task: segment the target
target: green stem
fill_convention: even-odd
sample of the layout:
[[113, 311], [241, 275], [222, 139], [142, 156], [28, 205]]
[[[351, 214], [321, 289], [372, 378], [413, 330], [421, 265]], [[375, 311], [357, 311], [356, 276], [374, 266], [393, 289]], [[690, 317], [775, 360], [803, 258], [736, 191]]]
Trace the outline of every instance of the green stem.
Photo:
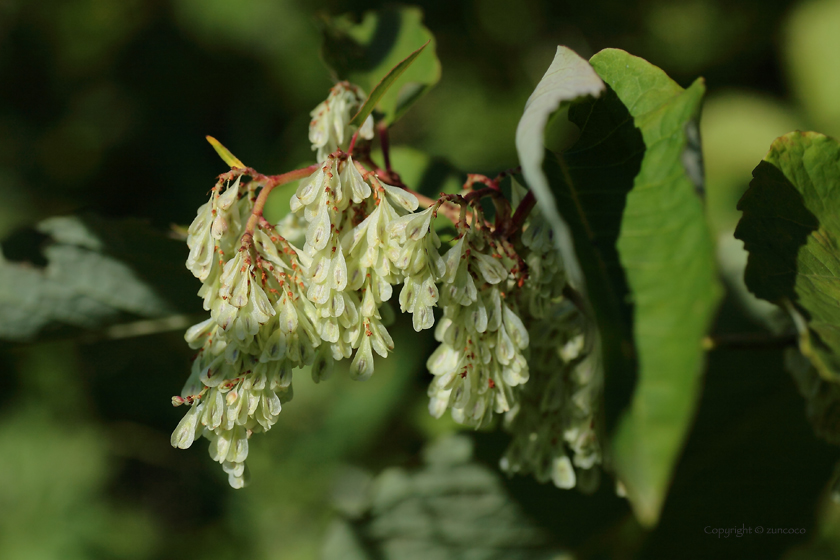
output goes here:
[[386, 172], [391, 172], [390, 149], [388, 127], [383, 123], [379, 123], [377, 126], [384, 163]]

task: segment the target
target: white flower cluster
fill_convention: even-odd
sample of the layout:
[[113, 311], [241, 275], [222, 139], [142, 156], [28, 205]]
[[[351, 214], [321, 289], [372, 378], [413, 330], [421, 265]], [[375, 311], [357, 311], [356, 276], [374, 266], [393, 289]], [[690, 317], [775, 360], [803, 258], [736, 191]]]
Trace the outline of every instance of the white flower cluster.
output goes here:
[[191, 250], [186, 266], [204, 283], [199, 292], [211, 317], [189, 329], [184, 338], [197, 351], [190, 376], [180, 396], [173, 398], [173, 405], [188, 404], [190, 409], [172, 435], [172, 446], [186, 449], [201, 434], [211, 440], [210, 455], [223, 466], [233, 487], [242, 487], [245, 482], [244, 462], [248, 452], [248, 439], [252, 433], [267, 430], [275, 423], [283, 403], [292, 397], [291, 369], [312, 363], [321, 340], [312, 321], [317, 318], [315, 308], [302, 291], [303, 269], [294, 249], [265, 224], [258, 225], [253, 234], [244, 234], [254, 203], [253, 182], [243, 186], [241, 173], [234, 180], [220, 181], [190, 227], [187, 242]]
[[597, 348], [592, 347], [598, 337], [593, 325], [571, 301], [562, 295], [565, 279], [562, 263], [551, 239], [551, 229], [536, 208], [524, 225], [521, 239], [529, 268], [528, 278], [519, 296], [528, 310], [526, 321], [532, 335], [529, 359], [532, 379], [520, 390], [520, 401], [506, 415], [506, 427], [512, 434], [512, 441], [501, 463], [501, 468], [510, 474], [532, 474], [541, 482], [551, 481], [560, 488], [580, 487], [592, 491], [597, 484], [602, 456], [598, 435], [600, 404], [603, 379]]
[[[359, 89], [344, 83], [332, 89], [329, 99], [315, 111], [309, 135], [322, 160], [316, 171], [302, 181], [291, 201], [292, 212], [275, 228], [255, 213], [256, 192], [265, 180], [264, 176], [243, 184], [244, 169], [230, 171], [213, 189], [210, 200], [201, 207], [188, 232], [189, 257], [186, 265], [203, 284], [199, 292], [211, 317], [189, 329], [184, 338], [197, 351], [190, 376], [182, 392], [172, 403], [191, 407], [172, 435], [172, 446], [187, 449], [200, 434], [211, 440], [210, 455], [223, 466], [233, 487], [244, 486], [249, 437], [255, 432], [267, 431], [276, 421], [282, 404], [292, 399], [292, 369], [310, 365], [314, 381], [329, 377], [334, 361], [353, 356], [350, 369], [356, 379], [366, 379], [374, 372], [374, 352], [385, 358], [395, 345], [384, 324], [382, 312], [396, 284], [405, 283], [400, 299], [402, 310], [412, 312], [417, 331], [434, 325], [432, 309], [437, 303], [436, 281], [443, 271], [438, 238], [430, 226], [431, 210], [415, 214], [419, 204], [415, 197], [403, 189], [383, 183], [339, 150], [350, 138], [349, 120], [359, 103]], [[372, 138], [371, 125], [359, 132]], [[300, 250], [287, 239], [302, 242]]]
[[[386, 358], [395, 346], [386, 326], [394, 287], [403, 284], [398, 298], [401, 312], [410, 313], [417, 332], [435, 326], [434, 308], [440, 303], [444, 311], [433, 335], [441, 343], [426, 363], [434, 378], [429, 388], [430, 412], [437, 418], [449, 410], [457, 422], [478, 428], [489, 425], [495, 414], [504, 414], [514, 440], [502, 464], [510, 472], [534, 472], [540, 480], [552, 479], [560, 487], [575, 486], [575, 469], [590, 472], [601, 460], [596, 428], [602, 379], [581, 312], [563, 295], [565, 274], [548, 225], [536, 210], [516, 233], [507, 202], [498, 202], [496, 227], [485, 223], [477, 193], [452, 198], [462, 206], [456, 238], [443, 256], [433, 223], [440, 202], [418, 212], [419, 199], [403, 188], [388, 184], [345, 152], [354, 133], [369, 140], [374, 132], [371, 118], [358, 132], [348, 124], [365, 97], [357, 87], [342, 82], [331, 90], [329, 98], [314, 110], [309, 135], [320, 162], [311, 168], [272, 178], [238, 166], [222, 176], [188, 230], [188, 267], [203, 284], [199, 292], [211, 317], [189, 329], [184, 337], [197, 352], [188, 382], [172, 404], [190, 407], [172, 435], [172, 446], [187, 449], [200, 434], [209, 439], [211, 457], [222, 464], [232, 486], [241, 488], [246, 482], [245, 462], [252, 433], [270, 430], [292, 393], [292, 370], [310, 365], [314, 382], [329, 377], [336, 361], [349, 358], [352, 378], [364, 380], [374, 373], [374, 353]], [[275, 227], [262, 218], [262, 208], [270, 188], [304, 174], [291, 201], [291, 212]], [[522, 189], [514, 182], [514, 203], [522, 198]]]
[[532, 376], [527, 386], [523, 387], [519, 404], [506, 415], [506, 425], [512, 436], [512, 441], [500, 463], [503, 470], [511, 474], [532, 474], [541, 482], [551, 481], [560, 488], [571, 488], [577, 485], [585, 489], [597, 481], [597, 466], [603, 461], [597, 433], [601, 381], [595, 353], [584, 349], [585, 332], [582, 318], [577, 309], [566, 299], [555, 304], [545, 318], [532, 324], [533, 337], [530, 357]]
[[[393, 348], [393, 341], [384, 324], [380, 309], [391, 297], [393, 285], [403, 282], [406, 270], [398, 259], [402, 247], [413, 240], [401, 234], [402, 223], [421, 218], [429, 213], [411, 214], [420, 205], [415, 197], [403, 189], [382, 183], [369, 173], [364, 178], [351, 156], [330, 154], [317, 172], [301, 182], [291, 202], [292, 212], [306, 229], [304, 245], [300, 253], [306, 271], [307, 297], [316, 308], [318, 335], [332, 349], [327, 361], [349, 358], [356, 351], [350, 366], [351, 374], [358, 379], [367, 379], [374, 371], [373, 351], [385, 358]], [[426, 218], [423, 232], [419, 230], [413, 233], [419, 240], [437, 239]], [[422, 270], [416, 274], [422, 278]]]
[[[327, 99], [316, 107], [311, 113], [312, 120], [310, 124], [309, 137], [313, 150], [317, 150], [317, 161], [324, 161], [328, 155], [339, 149], [346, 150], [351, 139], [356, 130], [350, 124], [351, 119], [356, 113], [366, 98], [365, 93], [358, 87], [347, 82], [340, 82], [332, 88]], [[370, 141], [374, 135], [374, 124], [372, 115], [368, 117], [358, 131], [360, 137]]]
[[519, 316], [517, 306], [507, 295], [516, 287], [516, 279], [506, 266], [510, 261], [494, 251], [494, 246], [482, 229], [470, 228], [457, 241], [444, 258], [446, 269], [442, 284], [442, 303], [444, 315], [436, 328], [435, 337], [441, 344], [427, 361], [427, 367], [435, 377], [429, 389], [431, 414], [439, 418], [448, 408], [457, 422], [477, 427], [486, 426], [492, 418], [492, 412], [501, 413], [509, 411], [518, 398], [516, 388], [529, 380], [529, 368], [524, 353], [529, 344], [529, 334]]

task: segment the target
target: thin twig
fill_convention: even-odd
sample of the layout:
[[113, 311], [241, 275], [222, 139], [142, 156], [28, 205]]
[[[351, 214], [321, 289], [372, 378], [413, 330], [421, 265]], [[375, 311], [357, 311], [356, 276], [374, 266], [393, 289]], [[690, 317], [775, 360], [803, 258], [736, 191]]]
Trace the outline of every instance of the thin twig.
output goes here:
[[704, 349], [709, 350], [716, 349], [739, 350], [770, 350], [796, 346], [798, 342], [798, 336], [795, 334], [773, 335], [762, 333], [727, 333], [725, 334], [711, 335], [704, 338], [702, 343]]
[[355, 133], [353, 135], [350, 142], [347, 152], [348, 155], [352, 156], [357, 139], [359, 135], [359, 130], [357, 129]]
[[526, 195], [518, 206], [510, 222], [506, 233], [509, 235], [521, 228], [522, 225], [532, 210], [536, 203], [536, 200], [532, 191], [528, 191]]
[[[449, 219], [456, 225], [459, 223], [460, 209], [458, 205], [446, 201], [441, 203], [437, 210]], [[427, 196], [406, 188], [405, 190], [416, 197], [422, 207], [427, 208], [431, 207], [438, 203], [438, 201]]]
[[507, 169], [499, 173], [493, 180], [497, 184], [501, 182], [505, 177], [510, 176], [521, 173], [521, 166], [518, 166], [514, 168]]
[[318, 169], [321, 164], [314, 164], [304, 168], [291, 171], [283, 174], [271, 176], [264, 176], [264, 182], [263, 187], [255, 202], [251, 215], [246, 223], [245, 232], [242, 237], [243, 243], [247, 243], [252, 239], [254, 231], [263, 213], [264, 208], [271, 190], [276, 187], [310, 175]]
[[467, 174], [467, 180], [462, 187], [465, 191], [471, 189], [474, 184], [479, 183], [486, 185], [487, 188], [499, 191], [499, 186], [497, 181], [486, 176], [481, 174]]

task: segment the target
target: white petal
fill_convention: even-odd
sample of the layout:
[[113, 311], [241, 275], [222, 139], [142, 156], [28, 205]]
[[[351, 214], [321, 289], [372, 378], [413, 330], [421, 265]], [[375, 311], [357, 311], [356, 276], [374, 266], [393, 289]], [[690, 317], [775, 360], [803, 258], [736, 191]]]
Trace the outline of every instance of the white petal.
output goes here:
[[403, 208], [411, 212], [415, 211], [419, 207], [419, 202], [416, 197], [404, 189], [396, 187], [383, 183], [382, 184], [386, 193], [390, 199]]

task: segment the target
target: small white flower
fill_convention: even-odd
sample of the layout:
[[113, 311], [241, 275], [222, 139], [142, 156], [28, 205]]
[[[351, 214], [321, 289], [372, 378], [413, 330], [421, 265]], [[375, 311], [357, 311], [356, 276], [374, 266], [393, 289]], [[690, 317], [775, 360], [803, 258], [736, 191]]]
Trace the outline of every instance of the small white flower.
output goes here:
[[[309, 139], [312, 144], [312, 149], [317, 151], [317, 161], [322, 161], [331, 153], [340, 148], [346, 149], [356, 128], [350, 126], [350, 121], [366, 98], [365, 94], [358, 87], [345, 82], [340, 82], [332, 88], [327, 99], [316, 107], [311, 113], [312, 120], [310, 124]], [[359, 130], [360, 136], [366, 139], [373, 139], [373, 117], [368, 117]]]
[[189, 409], [174, 431], [171, 437], [171, 445], [176, 448], [185, 449], [189, 448], [192, 444], [196, 436], [200, 429], [198, 422], [199, 417], [203, 411], [203, 404], [197, 404]]

